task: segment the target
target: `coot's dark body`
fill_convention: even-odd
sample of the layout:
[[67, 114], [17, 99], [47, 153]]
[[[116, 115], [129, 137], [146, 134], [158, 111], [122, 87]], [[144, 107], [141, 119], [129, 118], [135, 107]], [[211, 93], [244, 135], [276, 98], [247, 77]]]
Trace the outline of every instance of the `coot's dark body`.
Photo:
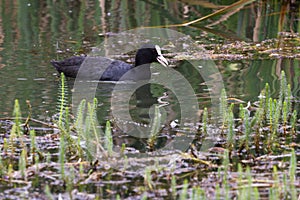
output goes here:
[[[137, 52], [135, 59], [135, 65], [132, 65], [119, 60], [114, 60], [104, 57], [78, 56], [74, 56], [61, 61], [51, 61], [51, 63], [56, 69], [60, 73], [64, 73], [66, 76], [75, 78], [79, 75], [79, 78], [83, 78], [92, 80], [113, 81], [118, 81], [122, 76], [126, 74], [125, 79], [129, 79], [133, 80], [146, 78], [150, 78], [150, 64], [153, 62], [158, 62], [165, 66], [169, 65], [167, 61], [162, 55], [160, 49], [157, 45], [147, 45], [140, 48]], [[135, 67], [143, 65], [142, 68], [135, 68]]]

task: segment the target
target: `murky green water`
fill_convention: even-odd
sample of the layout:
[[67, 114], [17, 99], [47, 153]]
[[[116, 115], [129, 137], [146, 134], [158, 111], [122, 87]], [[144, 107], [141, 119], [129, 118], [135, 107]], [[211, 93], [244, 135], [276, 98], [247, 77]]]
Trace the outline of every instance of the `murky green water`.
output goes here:
[[[132, 2], [128, 1], [99, 1], [90, 1], [83, 3], [79, 1], [56, 2], [50, 1], [2, 1], [0, 5], [1, 9], [0, 34], [1, 69], [0, 92], [0, 106], [1, 116], [11, 116], [13, 99], [20, 99], [24, 116], [27, 108], [25, 101], [30, 100], [35, 118], [44, 119], [51, 117], [55, 110], [59, 80], [56, 72], [48, 61], [52, 59], [60, 59], [75, 54], [88, 53], [91, 47], [99, 44], [110, 34], [116, 34], [121, 31], [144, 26], [156, 26], [164, 24], [176, 24], [191, 20], [212, 13], [213, 9], [197, 5], [185, 3], [179, 1], [147, 3], [143, 1]], [[280, 70], [286, 71], [294, 95], [299, 97], [299, 59], [274, 59], [267, 60], [215, 61], [221, 72], [228, 95], [247, 101], [254, 101], [266, 82], [271, 84], [272, 93], [276, 95]], [[193, 27], [182, 27], [175, 30], [192, 36], [201, 43], [207, 44], [214, 43], [223, 43], [232, 38], [256, 41], [277, 37], [279, 15], [274, 12], [280, 9], [280, 5], [275, 5], [273, 10], [260, 9], [254, 4], [250, 4], [227, 19], [213, 26], [210, 31], [203, 32], [201, 27], [210, 24], [210, 19]], [[296, 22], [297, 16], [291, 15], [291, 19], [296, 20], [285, 24], [285, 28], [296, 30], [300, 28]], [[200, 98], [204, 96], [203, 101], [207, 101], [204, 94], [200, 94], [201, 89], [197, 88], [201, 81], [194, 81], [194, 87]], [[265, 14], [259, 18], [250, 13], [260, 13]], [[105, 105], [103, 109], [109, 109]], [[267, 5], [261, 4], [262, 8]]]

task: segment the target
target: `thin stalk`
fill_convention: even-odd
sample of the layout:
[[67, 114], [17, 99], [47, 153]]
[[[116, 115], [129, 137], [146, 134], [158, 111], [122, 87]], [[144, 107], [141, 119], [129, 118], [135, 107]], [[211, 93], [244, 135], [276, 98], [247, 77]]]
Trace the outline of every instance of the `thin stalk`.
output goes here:
[[297, 195], [297, 191], [295, 186], [296, 174], [297, 164], [297, 160], [294, 149], [292, 149], [291, 154], [290, 163], [289, 172], [290, 184], [290, 188], [291, 198], [292, 200], [296, 200], [298, 199]]
[[112, 156], [113, 152], [113, 139], [111, 130], [111, 126], [109, 121], [106, 122], [105, 135], [105, 146], [109, 156]]
[[148, 144], [148, 148], [151, 150], [153, 150], [155, 145], [155, 143], [160, 132], [161, 125], [160, 127], [162, 115], [159, 108], [159, 105], [155, 105], [154, 108], [154, 116], [152, 120], [151, 121], [151, 127], [150, 134], [149, 138], [147, 142]]
[[202, 117], [203, 124], [202, 129], [204, 138], [207, 134], [207, 128], [208, 116], [208, 112], [206, 107], [205, 106], [203, 113], [203, 119]]
[[186, 178], [183, 183], [183, 187], [179, 198], [180, 200], [184, 200], [188, 199], [188, 192], [187, 194], [188, 187], [189, 183], [188, 185], [188, 181]]

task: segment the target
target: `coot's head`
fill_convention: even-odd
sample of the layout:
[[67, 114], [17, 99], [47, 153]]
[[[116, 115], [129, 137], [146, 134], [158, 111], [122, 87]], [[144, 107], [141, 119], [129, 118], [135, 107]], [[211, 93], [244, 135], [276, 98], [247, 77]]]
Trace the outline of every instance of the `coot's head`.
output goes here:
[[157, 45], [152, 45], [148, 44], [146, 45], [145, 45], [137, 51], [135, 59], [135, 66], [137, 66], [145, 64], [149, 64], [153, 62], [158, 62], [164, 66], [168, 66], [168, 62], [166, 58], [164, 58], [161, 52], [161, 48]]

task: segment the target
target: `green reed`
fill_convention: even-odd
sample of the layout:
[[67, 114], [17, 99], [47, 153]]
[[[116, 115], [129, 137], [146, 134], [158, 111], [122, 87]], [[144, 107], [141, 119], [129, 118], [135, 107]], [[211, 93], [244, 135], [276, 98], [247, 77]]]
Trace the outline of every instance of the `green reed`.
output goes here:
[[247, 196], [246, 194], [247, 198], [245, 198], [250, 200], [254, 199], [258, 199], [257, 200], [259, 199], [259, 195], [258, 191], [256, 187], [253, 188], [252, 185], [253, 184], [251, 170], [249, 166], [246, 167], [246, 173], [245, 171], [247, 181], [246, 190], [245, 189]]
[[147, 142], [149, 150], [153, 150], [156, 142], [157, 140], [158, 134], [159, 136], [161, 126], [160, 126], [162, 119], [162, 115], [160, 111], [159, 105], [155, 105], [154, 108], [154, 116], [152, 120], [151, 119], [151, 124], [150, 135]]
[[296, 200], [298, 199], [296, 185], [295, 187], [297, 164], [297, 160], [296, 155], [294, 149], [292, 149], [291, 154], [289, 170], [289, 181], [290, 179], [289, 185], [291, 198], [292, 200]]
[[5, 174], [5, 166], [2, 159], [2, 153], [0, 148], [0, 177], [3, 177], [1, 176]]
[[66, 155], [77, 155], [80, 157], [84, 156], [83, 155], [83, 150], [80, 144], [80, 141], [74, 139], [72, 132], [73, 123], [70, 122], [70, 116], [68, 102], [68, 89], [65, 77], [63, 73], [62, 72], [60, 83], [57, 101], [58, 101], [57, 106], [58, 113], [58, 117], [55, 121], [57, 125], [60, 132], [60, 142], [59, 155], [60, 163], [62, 164], [61, 169], [62, 175], [64, 178], [64, 162], [66, 158]]
[[230, 151], [232, 151], [234, 147], [235, 141], [235, 135], [234, 126], [235, 128], [234, 117], [233, 110], [234, 104], [231, 104], [230, 109], [229, 107], [228, 112], [227, 121], [228, 125], [227, 142], [227, 149]]
[[207, 134], [207, 130], [208, 116], [208, 112], [206, 107], [205, 106], [203, 113], [202, 121], [203, 125], [202, 128], [203, 136], [205, 137]]
[[282, 106], [282, 104], [287, 96], [288, 92], [289, 94], [288, 90], [288, 86], [285, 73], [284, 71], [281, 71], [280, 87], [279, 102], [280, 109]]
[[9, 141], [8, 143], [7, 138], [4, 138], [3, 141], [3, 152], [7, 153], [9, 149]]
[[250, 135], [251, 133], [251, 129], [249, 117], [250, 117], [248, 112], [246, 112], [244, 117], [244, 121], [242, 122], [244, 122], [245, 130], [245, 149], [248, 150], [249, 150], [249, 146], [251, 145], [251, 139]]
[[71, 166], [69, 170], [69, 173], [67, 177], [66, 175], [65, 185], [66, 183], [66, 190], [69, 194], [70, 199], [73, 199], [72, 195], [72, 191], [73, 191], [75, 184], [74, 186], [75, 176], [75, 170], [73, 166]]
[[280, 114], [281, 110], [279, 108], [280, 105], [283, 105], [280, 103], [275, 99], [273, 101], [273, 106], [274, 110], [272, 120], [273, 118], [272, 124], [271, 135], [268, 145], [269, 145], [269, 149], [271, 150], [272, 146], [272, 144], [276, 144], [274, 142], [277, 138], [278, 134], [278, 130], [280, 123]]
[[21, 136], [22, 132], [20, 126], [21, 128], [21, 111], [19, 103], [19, 102], [16, 98], [14, 105], [13, 113], [14, 119], [15, 117], [14, 124], [12, 130], [16, 131], [15, 132], [14, 134], [15, 134], [19, 137]]
[[7, 177], [8, 175], [10, 182], [12, 180], [13, 172], [14, 172], [13, 165], [14, 164], [9, 163], [8, 166], [7, 173]]
[[27, 180], [26, 172], [27, 158], [27, 153], [26, 149], [22, 149], [21, 154], [19, 159], [19, 163], [18, 168], [20, 172], [23, 179]]
[[66, 151], [65, 153], [66, 149], [65, 140], [64, 134], [60, 134], [59, 152], [59, 156], [60, 170], [60, 176], [63, 180], [65, 177], [65, 159]]
[[244, 104], [240, 104], [239, 107], [239, 118], [242, 123], [245, 117], [246, 110], [243, 105]]
[[85, 128], [84, 135], [82, 135], [85, 142], [87, 146], [89, 160], [93, 160], [94, 158], [92, 157], [98, 153], [96, 152], [102, 151], [103, 153], [104, 148], [102, 147], [101, 142], [100, 132], [98, 128], [96, 109], [97, 109], [98, 102], [96, 98], [94, 98], [92, 104], [89, 101], [87, 104], [87, 115], [85, 118]]
[[85, 130], [85, 125], [84, 121], [85, 122], [84, 118], [85, 118], [84, 114], [86, 107], [86, 101], [87, 100], [83, 99], [78, 106], [75, 120], [74, 125], [76, 128], [76, 130], [79, 135], [83, 135]]
[[144, 183], [146, 187], [147, 188], [152, 191], [154, 188], [154, 184], [152, 180], [151, 171], [152, 173], [152, 168], [150, 167], [146, 167], [145, 172], [144, 179]]
[[259, 129], [261, 129], [263, 127], [264, 123], [262, 122], [264, 122], [266, 111], [265, 113], [266, 103], [266, 91], [264, 90], [262, 90], [259, 96], [259, 106], [255, 113], [254, 117], [253, 117], [252, 121], [255, 120], [256, 130], [256, 137], [259, 138]]
[[147, 193], [144, 193], [141, 199], [142, 200], [147, 200]]
[[47, 198], [47, 199], [52, 200], [54, 200], [55, 199], [51, 192], [49, 185], [47, 184], [44, 189], [45, 194]]
[[[40, 161], [39, 156], [35, 156], [34, 159], [35, 167], [36, 165], [35, 170], [36, 174], [38, 174], [39, 170], [39, 165]], [[37, 177], [38, 179], [38, 176]]]
[[57, 97], [58, 103], [57, 108], [59, 112], [58, 125], [62, 130], [65, 126], [64, 127], [64, 122], [68, 117], [65, 112], [67, 107], [68, 97], [68, 90], [66, 82], [65, 76], [62, 72], [60, 76], [61, 78], [59, 89], [58, 98]]
[[20, 108], [19, 101], [16, 99], [14, 103], [13, 115], [14, 117], [14, 123], [10, 131], [9, 141], [6, 146], [7, 148], [6, 147], [7, 151], [9, 149], [11, 151], [12, 155], [15, 151], [16, 146], [15, 145], [15, 141], [18, 139], [20, 139], [20, 143], [23, 148], [24, 146], [23, 140], [21, 137], [23, 134], [21, 130], [21, 112]]
[[244, 183], [243, 182], [243, 169], [241, 163], [238, 163], [237, 173], [238, 173], [237, 183], [238, 187], [238, 194], [239, 192], [238, 200], [248, 199], [246, 197], [245, 187], [243, 187]]
[[272, 172], [274, 184], [273, 187], [270, 188], [269, 195], [269, 199], [274, 200], [280, 199], [280, 189], [279, 191], [280, 185], [279, 186], [280, 182], [278, 174], [278, 171], [276, 166], [273, 166], [273, 174]]
[[225, 89], [222, 89], [221, 93], [220, 102], [220, 110], [221, 114], [222, 128], [224, 128], [226, 126], [227, 122], [228, 107], [227, 104], [227, 97]]
[[184, 180], [180, 196], [179, 197], [180, 200], [184, 200], [188, 199], [188, 185], [189, 187], [188, 181], [189, 180], [185, 179]]
[[102, 152], [107, 156], [112, 156], [113, 152], [113, 140], [110, 121], [106, 122], [105, 130], [103, 134], [99, 128], [97, 116], [97, 111], [98, 99], [94, 98], [92, 103], [88, 102], [86, 104], [86, 100], [83, 99], [78, 106], [77, 111], [76, 118], [74, 122], [74, 126], [79, 137], [77, 143], [79, 146], [81, 140], [86, 144], [85, 151], [88, 161], [92, 161], [95, 159], [94, 155], [99, 155], [98, 153]]
[[191, 199], [194, 200], [199, 200], [197, 199], [205, 200], [207, 199], [205, 193], [205, 191], [199, 187], [197, 186], [198, 187], [193, 187], [192, 190], [192, 195]]
[[287, 125], [288, 115], [288, 111], [289, 113], [288, 108], [287, 101], [284, 101], [283, 104], [282, 115], [283, 125], [286, 126]]
[[84, 167], [82, 163], [83, 162], [80, 162], [79, 167], [79, 177], [82, 178], [84, 177]]
[[[254, 144], [256, 147], [256, 153], [271, 153], [278, 150], [279, 146], [278, 139], [283, 134], [287, 136], [296, 133], [297, 123], [297, 111], [292, 109], [292, 98], [290, 86], [286, 81], [286, 78], [284, 72], [282, 72], [280, 85], [280, 93], [279, 98], [273, 99], [270, 95], [270, 89], [268, 83], [261, 92], [259, 98], [258, 106], [253, 117], [250, 117], [250, 113], [241, 104], [239, 107], [239, 125], [241, 125], [242, 137], [239, 137], [239, 142], [240, 148], [245, 148], [249, 154], [250, 147]], [[221, 99], [221, 110], [223, 110], [222, 120], [223, 128], [226, 124], [228, 129], [226, 148], [224, 159], [222, 164], [223, 170], [222, 177], [221, 176], [221, 171], [219, 171], [219, 177], [222, 178], [222, 190], [217, 184], [215, 190], [216, 194], [215, 199], [230, 199], [229, 191], [230, 191], [227, 174], [229, 160], [225, 154], [233, 150], [234, 144], [234, 125], [235, 125], [232, 111], [233, 105], [226, 107], [224, 100], [225, 96], [223, 91]], [[288, 179], [284, 173], [282, 182], [280, 182], [276, 166], [273, 170], [274, 187], [270, 188], [269, 195], [270, 199], [277, 199], [290, 196], [291, 199], [297, 199], [297, 191], [295, 186], [297, 161], [294, 150], [292, 151]], [[238, 195], [238, 199], [260, 199], [260, 195], [257, 187], [253, 187], [253, 178], [251, 174], [250, 167], [246, 168], [245, 176], [246, 180], [244, 181], [242, 166], [239, 163], [238, 168], [239, 176], [237, 181], [239, 190]], [[284, 131], [283, 133], [278, 130], [282, 128]], [[223, 111], [227, 110], [226, 115]], [[245, 181], [248, 183], [245, 185]]]
[[50, 164], [51, 160], [51, 156], [50, 152], [47, 152], [46, 157], [45, 155], [46, 159], [46, 163], [49, 164]]
[[222, 165], [223, 169], [222, 170], [223, 174], [222, 179], [222, 184], [225, 189], [225, 193], [224, 196], [225, 194], [225, 199], [228, 200], [230, 199], [230, 193], [229, 195], [230, 190], [230, 186], [228, 180], [228, 172], [230, 171], [230, 167], [229, 164], [230, 166], [229, 150], [226, 149], [224, 152], [223, 160]]
[[286, 198], [288, 197], [288, 193], [289, 187], [288, 178], [286, 173], [283, 174], [282, 183], [283, 192], [282, 196]]
[[176, 176], [174, 175], [172, 175], [171, 182], [171, 189], [172, 199], [176, 199], [177, 195], [177, 188], [176, 190], [177, 185], [176, 180]]
[[291, 129], [292, 134], [295, 134], [296, 132], [296, 128], [297, 116], [297, 112], [298, 111], [294, 110], [291, 117], [291, 125], [292, 131]]
[[39, 158], [38, 153], [39, 151], [36, 144], [36, 137], [35, 132], [34, 130], [30, 130], [30, 142], [31, 140], [30, 145], [30, 153], [33, 161], [36, 163], [36, 162]]
[[112, 156], [113, 152], [113, 139], [111, 129], [110, 121], [108, 121], [106, 122], [105, 135], [104, 142], [104, 146], [106, 149], [108, 153], [108, 156]]
[[274, 104], [273, 105], [273, 100], [271, 97], [266, 101], [268, 101], [268, 105], [266, 119], [269, 124], [270, 128], [271, 131], [273, 129], [274, 117], [274, 110], [276, 110], [276, 108]]
[[215, 189], [215, 198], [213, 199], [220, 200], [221, 198], [221, 189], [219, 183], [217, 183]]

